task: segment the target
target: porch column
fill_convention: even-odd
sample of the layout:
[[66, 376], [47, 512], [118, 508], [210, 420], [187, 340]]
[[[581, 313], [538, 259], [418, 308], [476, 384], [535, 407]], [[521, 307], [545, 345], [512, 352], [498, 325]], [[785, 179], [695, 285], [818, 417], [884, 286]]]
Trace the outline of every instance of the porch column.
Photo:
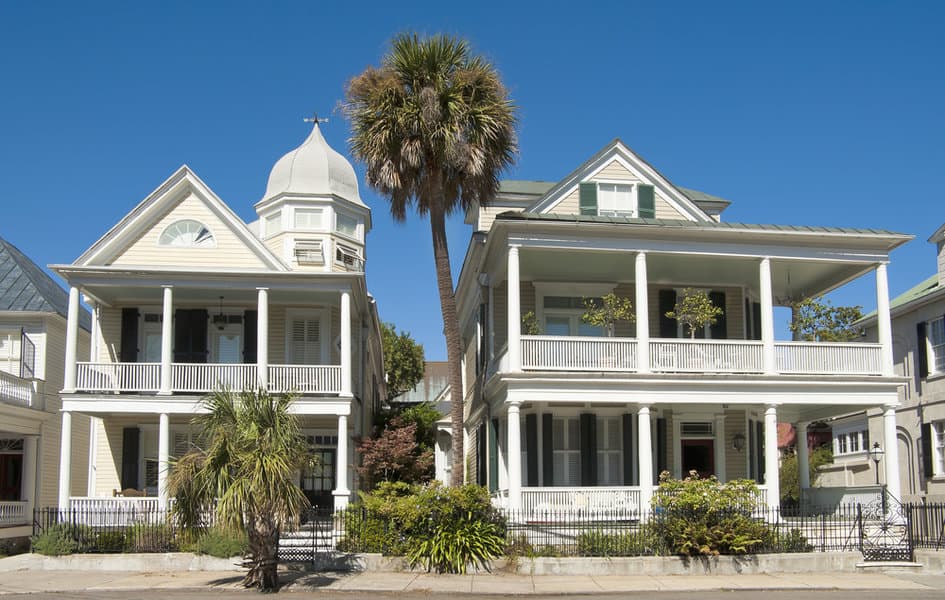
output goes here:
[[765, 374], [775, 374], [777, 370], [774, 341], [774, 323], [770, 257], [761, 259], [760, 268], [761, 322], [763, 350], [763, 366]]
[[807, 431], [809, 424], [808, 422], [799, 422], [795, 425], [796, 429], [796, 445], [800, 494], [803, 498], [803, 490], [810, 487], [809, 458], [809, 453], [807, 439]]
[[341, 383], [340, 392], [342, 396], [350, 396], [352, 393], [352, 368], [351, 345], [351, 315], [350, 292], [346, 291], [341, 293], [340, 321], [341, 355]]
[[160, 370], [161, 378], [161, 382], [159, 394], [168, 395], [172, 394], [172, 370], [173, 318], [173, 287], [168, 285], [164, 285], [163, 290], [162, 327], [161, 352], [161, 365]]
[[67, 318], [64, 375], [64, 387], [63, 392], [68, 393], [74, 393], [76, 389], [77, 349], [78, 323], [80, 313], [79, 300], [79, 289], [73, 285], [69, 291], [69, 298]]
[[92, 300], [86, 298], [92, 309], [89, 354], [89, 362], [97, 362], [98, 352], [98, 341], [100, 329], [99, 318], [100, 320], [100, 308], [98, 304]]
[[637, 252], [635, 260], [635, 290], [636, 312], [635, 316], [637, 344], [637, 370], [641, 373], [648, 373], [650, 369], [649, 344], [648, 293], [646, 252]]
[[765, 411], [764, 424], [764, 449], [765, 471], [765, 483], [768, 508], [773, 510], [779, 508], [780, 503], [779, 470], [777, 434], [777, 409], [775, 405], [768, 405]]
[[897, 501], [902, 502], [900, 481], [896, 413], [895, 406], [887, 405], [884, 410], [884, 451], [886, 488], [890, 496]]
[[23, 440], [23, 456], [20, 500], [27, 503], [26, 510], [27, 517], [31, 520], [35, 509], [36, 495], [37, 453], [38, 444], [37, 442], [38, 438], [34, 436], [26, 436]]
[[268, 389], [268, 288], [257, 288], [258, 292], [257, 307], [257, 341], [256, 345], [257, 357], [257, 376], [258, 384], [261, 389]]
[[166, 508], [168, 500], [167, 485], [167, 477], [169, 466], [169, 415], [166, 413], [161, 413], [159, 417], [158, 448], [158, 500], [159, 506], [162, 510]]
[[876, 280], [877, 310], [878, 340], [881, 345], [881, 366], [882, 374], [886, 376], [894, 375], [892, 344], [891, 321], [886, 263], [881, 263], [875, 268]]
[[514, 510], [520, 510], [522, 505], [521, 500], [522, 467], [521, 462], [521, 443], [520, 402], [513, 401], [508, 404], [507, 425], [507, 450], [506, 454], [508, 478], [509, 509]]
[[61, 437], [59, 471], [59, 483], [58, 506], [60, 511], [67, 510], [70, 508], [69, 503], [71, 492], [71, 460], [72, 438], [72, 416], [70, 411], [61, 411]]
[[645, 519], [650, 512], [650, 504], [653, 494], [653, 453], [651, 436], [650, 409], [648, 405], [641, 405], [638, 411], [638, 465], [640, 492], [640, 501], [641, 519]]
[[507, 340], [509, 364], [509, 371], [514, 372], [521, 371], [521, 319], [520, 294], [519, 245], [510, 245], [508, 252], [507, 285], [508, 289], [507, 296]]
[[345, 509], [347, 507], [350, 495], [350, 491], [347, 486], [348, 472], [348, 458], [347, 454], [348, 438], [348, 434], [347, 415], [338, 415], [338, 423], [336, 457], [336, 487], [333, 491], [334, 501], [334, 508], [336, 511]]

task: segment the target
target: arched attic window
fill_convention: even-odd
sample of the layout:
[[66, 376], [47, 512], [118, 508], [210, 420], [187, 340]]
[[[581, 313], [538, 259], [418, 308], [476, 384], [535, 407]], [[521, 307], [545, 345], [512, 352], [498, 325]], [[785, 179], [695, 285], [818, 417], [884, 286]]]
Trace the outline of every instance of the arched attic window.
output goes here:
[[158, 242], [160, 246], [206, 248], [216, 247], [215, 239], [211, 231], [203, 224], [194, 220], [185, 219], [177, 221], [169, 225], [161, 234]]

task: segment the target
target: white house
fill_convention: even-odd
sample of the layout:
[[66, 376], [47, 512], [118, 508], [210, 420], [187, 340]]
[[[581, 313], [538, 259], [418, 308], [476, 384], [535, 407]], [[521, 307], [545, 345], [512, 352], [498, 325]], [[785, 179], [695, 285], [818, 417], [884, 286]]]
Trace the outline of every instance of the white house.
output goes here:
[[[64, 423], [80, 414], [95, 418], [92, 475], [88, 497], [74, 497], [68, 468], [60, 473], [59, 505], [81, 508], [133, 503], [163, 506], [167, 499], [166, 478], [168, 459], [185, 453], [195, 437], [189, 425], [203, 395], [218, 388], [243, 389], [260, 387], [299, 394], [295, 406], [319, 465], [300, 474], [300, 483], [315, 506], [343, 508], [356, 487], [352, 438], [369, 430], [374, 408], [383, 396], [384, 377], [377, 308], [365, 285], [365, 239], [371, 227], [370, 210], [360, 199], [355, 171], [347, 160], [328, 146], [317, 125], [302, 145], [282, 157], [271, 170], [265, 195], [254, 207], [259, 219], [246, 224], [186, 165], [179, 169], [72, 263], [51, 266], [70, 285], [62, 412]], [[79, 360], [80, 295], [92, 308], [90, 360]], [[65, 428], [60, 444], [65, 465], [74, 441]]]
[[[870, 407], [882, 411], [885, 438], [895, 439], [895, 408], [904, 378], [894, 373], [887, 284], [888, 253], [912, 237], [881, 230], [807, 226], [748, 225], [721, 221], [727, 200], [674, 185], [622, 142], [616, 139], [559, 181], [504, 181], [494, 205], [471, 208], [466, 217], [474, 229], [456, 291], [465, 345], [464, 376], [469, 477], [488, 485], [499, 503], [524, 512], [565, 508], [621, 510], [637, 515], [647, 508], [661, 470], [680, 478], [693, 470], [725, 480], [748, 477], [759, 482], [771, 508], [779, 505], [777, 422], [792, 422], [804, 431], [808, 423]], [[880, 317], [878, 343], [808, 343], [776, 339], [774, 307], [830, 291], [864, 275], [874, 278]], [[666, 316], [684, 287], [705, 290], [724, 315], [690, 340], [676, 321]], [[614, 338], [583, 322], [584, 301], [611, 293], [632, 300], [635, 323], [617, 323]], [[888, 445], [888, 480], [899, 481], [894, 444]], [[538, 334], [523, 332], [523, 315], [534, 312]], [[800, 449], [800, 461], [807, 462], [806, 447]]]

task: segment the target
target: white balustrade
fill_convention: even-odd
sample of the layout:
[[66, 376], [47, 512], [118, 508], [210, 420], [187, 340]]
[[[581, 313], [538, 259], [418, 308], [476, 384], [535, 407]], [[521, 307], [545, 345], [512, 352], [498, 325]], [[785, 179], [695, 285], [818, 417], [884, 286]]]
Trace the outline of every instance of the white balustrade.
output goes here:
[[581, 336], [533, 336], [522, 336], [522, 369], [554, 370], [635, 371], [637, 367], [636, 353], [637, 343], [635, 339], [627, 338], [608, 338]]
[[34, 397], [34, 393], [32, 382], [10, 374], [0, 370], [0, 400], [23, 406], [30, 407], [33, 405]]
[[24, 501], [0, 501], [0, 527], [4, 527], [30, 524], [31, 518], [27, 513], [28, 503]]
[[522, 487], [522, 510], [526, 519], [553, 520], [556, 515], [582, 516], [590, 518], [639, 518], [641, 513], [640, 498], [640, 487]]
[[728, 373], [759, 373], [763, 371], [763, 346], [761, 342], [741, 340], [670, 339], [651, 339], [650, 344], [650, 359], [651, 369], [655, 372], [705, 372]]
[[338, 393], [341, 389], [341, 365], [269, 365], [268, 375], [269, 389], [274, 392], [311, 392]]
[[777, 370], [782, 373], [811, 374], [872, 375], [882, 375], [882, 352], [880, 344], [866, 343], [807, 342], [777, 342], [775, 346]]
[[160, 508], [158, 497], [70, 497], [69, 513], [65, 517], [75, 523], [91, 526], [123, 527], [143, 522], [158, 523], [165, 517], [164, 512]]
[[102, 363], [81, 362], [77, 364], [76, 391], [102, 392], [157, 392], [160, 387], [160, 363]]
[[183, 392], [208, 392], [222, 389], [237, 390], [249, 390], [257, 388], [257, 369], [255, 364], [225, 364], [203, 363], [173, 363], [172, 368], [172, 390]]

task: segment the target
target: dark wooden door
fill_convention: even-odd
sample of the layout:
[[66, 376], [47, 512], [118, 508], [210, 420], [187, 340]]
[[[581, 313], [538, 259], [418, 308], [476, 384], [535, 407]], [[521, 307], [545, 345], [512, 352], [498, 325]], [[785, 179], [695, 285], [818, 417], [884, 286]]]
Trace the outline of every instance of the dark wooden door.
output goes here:
[[179, 309], [175, 312], [174, 335], [174, 363], [206, 363], [208, 359], [208, 311], [201, 309]]
[[335, 488], [336, 458], [336, 448], [313, 448], [312, 452], [315, 458], [314, 464], [303, 471], [301, 478], [300, 486], [313, 507], [318, 508], [332, 508], [334, 503], [332, 493]]
[[21, 500], [22, 465], [22, 455], [18, 454], [0, 454], [0, 500], [5, 501], [17, 501]]

